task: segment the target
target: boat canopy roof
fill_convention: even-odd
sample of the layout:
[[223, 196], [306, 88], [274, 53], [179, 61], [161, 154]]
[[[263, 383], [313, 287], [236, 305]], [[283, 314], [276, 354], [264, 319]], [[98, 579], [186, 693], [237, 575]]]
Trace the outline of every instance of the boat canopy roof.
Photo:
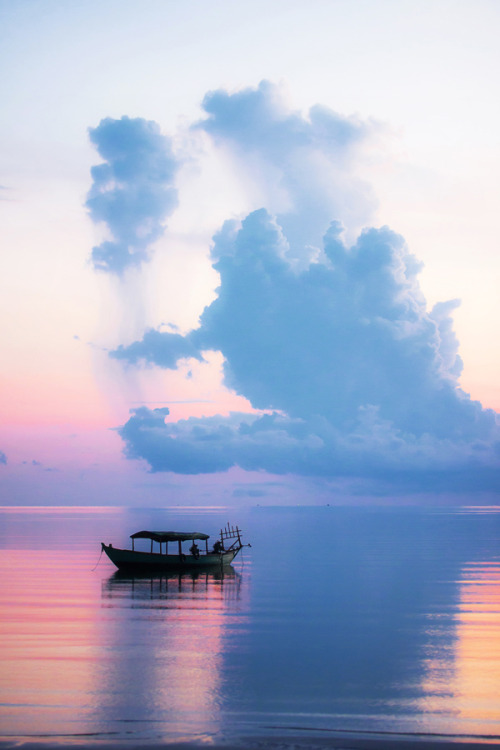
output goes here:
[[207, 540], [210, 535], [198, 532], [186, 532], [164, 531], [151, 531], [143, 530], [130, 535], [131, 539], [143, 538], [150, 539], [159, 543], [166, 542], [196, 540]]

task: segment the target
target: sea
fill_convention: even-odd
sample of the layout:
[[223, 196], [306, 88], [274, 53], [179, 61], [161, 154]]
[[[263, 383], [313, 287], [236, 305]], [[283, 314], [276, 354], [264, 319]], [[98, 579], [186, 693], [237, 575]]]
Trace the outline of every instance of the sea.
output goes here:
[[[500, 741], [500, 507], [270, 507], [212, 508], [145, 509], [97, 507], [0, 508], [0, 739], [67, 742], [76, 745], [90, 741], [151, 743], [185, 741], [214, 742], [239, 737], [337, 732]], [[100, 541], [130, 547], [129, 535], [141, 529], [200, 531], [210, 534], [212, 542], [226, 523], [242, 527], [245, 547], [229, 569], [213, 573], [135, 575], [118, 573], [106, 556], [100, 557]]]

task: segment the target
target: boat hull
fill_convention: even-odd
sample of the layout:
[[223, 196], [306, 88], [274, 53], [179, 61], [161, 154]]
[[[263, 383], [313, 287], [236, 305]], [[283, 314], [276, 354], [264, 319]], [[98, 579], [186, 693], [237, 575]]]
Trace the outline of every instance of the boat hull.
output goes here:
[[148, 571], [153, 570], [192, 570], [220, 568], [222, 566], [230, 565], [238, 553], [239, 549], [226, 551], [221, 554], [201, 554], [197, 557], [189, 554], [175, 555], [144, 552], [117, 548], [101, 543], [102, 549], [114, 565], [120, 570]]

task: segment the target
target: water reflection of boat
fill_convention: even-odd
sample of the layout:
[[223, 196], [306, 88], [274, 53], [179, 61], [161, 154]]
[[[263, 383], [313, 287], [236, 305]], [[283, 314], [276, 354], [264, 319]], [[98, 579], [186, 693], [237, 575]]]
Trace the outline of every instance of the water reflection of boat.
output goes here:
[[239, 575], [231, 565], [227, 565], [222, 568], [218, 567], [210, 570], [206, 569], [198, 569], [162, 571], [138, 571], [116, 570], [108, 580], [110, 582], [115, 582], [119, 584], [122, 582], [135, 582], [154, 581], [160, 584], [163, 582], [178, 581], [180, 585], [201, 583], [211, 581], [224, 581], [224, 579], [233, 579]]
[[[101, 543], [102, 549], [113, 563], [121, 570], [147, 571], [156, 570], [198, 570], [223, 568], [231, 563], [244, 545], [241, 540], [242, 531], [237, 526], [232, 528], [229, 524], [221, 530], [219, 539], [214, 543], [213, 548], [209, 550], [208, 543], [209, 535], [198, 532], [150, 531], [142, 530], [131, 535], [132, 543], [132, 550], [117, 548]], [[134, 543], [136, 539], [146, 539], [151, 541], [151, 547], [149, 552], [136, 550]], [[168, 547], [169, 543], [177, 544], [177, 550], [175, 554], [169, 554]], [[182, 543], [192, 541], [188, 555], [183, 551]], [[195, 541], [205, 541], [205, 549], [201, 551]], [[154, 543], [159, 544], [159, 552], [153, 550]]]
[[190, 597], [196, 594], [217, 589], [221, 592], [229, 585], [230, 591], [224, 592], [231, 598], [237, 596], [241, 582], [241, 576], [231, 565], [212, 569], [200, 569], [161, 571], [136, 571], [116, 570], [103, 584], [103, 596], [110, 599], [127, 597], [131, 599], [150, 600], [165, 600], [172, 597], [176, 599], [180, 596]]

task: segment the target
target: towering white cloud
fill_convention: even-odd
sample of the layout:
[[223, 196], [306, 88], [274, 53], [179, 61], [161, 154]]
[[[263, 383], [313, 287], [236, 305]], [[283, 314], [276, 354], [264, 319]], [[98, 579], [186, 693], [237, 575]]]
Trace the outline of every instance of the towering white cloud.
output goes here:
[[123, 117], [119, 120], [104, 118], [97, 127], [89, 130], [91, 141], [105, 161], [91, 169], [93, 184], [86, 203], [93, 221], [106, 224], [112, 237], [92, 249], [92, 263], [96, 269], [121, 275], [129, 266], [136, 266], [147, 259], [150, 246], [163, 234], [163, 221], [177, 206], [177, 191], [173, 185], [178, 163], [172, 151], [170, 140], [162, 134], [156, 123], [139, 118]]
[[[500, 434], [496, 414], [470, 399], [460, 388], [461, 363], [451, 315], [458, 301], [440, 303], [429, 311], [418, 281], [420, 266], [401, 237], [386, 227], [364, 229], [352, 244], [345, 241], [342, 226], [342, 201], [333, 189], [317, 202], [326, 173], [310, 158], [312, 150], [325, 156], [330, 173], [338, 161], [342, 184], [350, 185], [349, 200], [357, 202], [347, 166], [365, 130], [364, 126], [316, 108], [308, 121], [284, 109], [268, 84], [233, 96], [218, 91], [204, 101], [210, 116], [201, 126], [220, 140], [246, 150], [249, 162], [255, 153], [278, 168], [291, 201], [286, 211], [273, 216], [265, 209], [254, 211], [240, 222], [228, 221], [213, 239], [212, 262], [221, 279], [216, 299], [205, 308], [197, 328], [185, 336], [151, 330], [129, 347], [119, 347], [111, 356], [134, 363], [142, 361], [173, 369], [179, 360], [194, 357], [202, 359], [204, 350], [223, 352], [225, 385], [247, 398], [259, 413], [166, 423], [166, 410], [137, 409], [120, 431], [130, 457], [146, 459], [153, 470], [195, 473], [225, 470], [236, 465], [245, 469], [326, 477], [360, 477], [391, 489], [497, 489], [500, 478]], [[296, 182], [297, 152], [308, 175], [308, 189]], [[321, 240], [317, 239], [329, 205], [331, 222]], [[365, 212], [366, 191], [362, 188], [358, 203]], [[319, 250], [313, 260], [306, 249], [313, 245]]]

